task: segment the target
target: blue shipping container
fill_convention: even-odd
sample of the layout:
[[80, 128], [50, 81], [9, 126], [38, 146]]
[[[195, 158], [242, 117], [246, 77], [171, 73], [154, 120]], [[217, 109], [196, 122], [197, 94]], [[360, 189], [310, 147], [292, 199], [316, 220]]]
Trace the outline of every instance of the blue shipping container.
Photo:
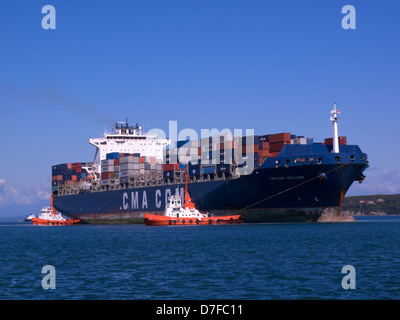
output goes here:
[[174, 174], [174, 171], [164, 171], [163, 175], [165, 179], [166, 178], [173, 178]]
[[259, 136], [259, 142], [269, 142], [269, 135], [261, 135], [263, 136]]
[[112, 159], [118, 159], [119, 157], [119, 153], [117, 152], [113, 152], [115, 153], [110, 153], [106, 154], [106, 158], [107, 160]]
[[185, 169], [186, 165], [182, 163], [179, 163], [179, 169]]
[[220, 173], [225, 172], [229, 172], [230, 170], [231, 165], [229, 164], [219, 164], [221, 165], [217, 165], [217, 172]]
[[257, 135], [253, 135], [255, 136], [243, 136], [242, 139], [242, 145], [247, 145], [246, 140], [250, 140], [248, 142], [251, 144], [259, 144], [260, 140], [260, 137]]
[[206, 166], [208, 167], [203, 167], [202, 169], [202, 173], [205, 174], [214, 174], [214, 166]]
[[189, 175], [192, 176], [196, 176], [200, 175], [200, 167], [191, 167], [193, 168], [189, 169]]

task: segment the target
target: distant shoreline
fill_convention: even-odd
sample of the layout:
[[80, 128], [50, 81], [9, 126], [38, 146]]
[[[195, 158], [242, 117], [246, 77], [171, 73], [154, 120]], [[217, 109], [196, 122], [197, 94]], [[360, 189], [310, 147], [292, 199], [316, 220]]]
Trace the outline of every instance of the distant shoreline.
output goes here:
[[341, 211], [343, 216], [372, 216], [395, 215], [400, 215], [400, 194], [374, 194], [376, 195], [353, 196], [345, 197], [343, 201]]

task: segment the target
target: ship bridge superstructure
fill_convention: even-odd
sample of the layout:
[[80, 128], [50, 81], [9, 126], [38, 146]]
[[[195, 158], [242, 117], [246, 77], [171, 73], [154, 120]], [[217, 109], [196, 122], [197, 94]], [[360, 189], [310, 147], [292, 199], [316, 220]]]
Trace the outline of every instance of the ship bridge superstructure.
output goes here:
[[121, 153], [140, 154], [140, 156], [145, 156], [154, 157], [158, 160], [162, 161], [164, 158], [164, 154], [163, 149], [170, 144], [170, 139], [161, 139], [156, 135], [150, 135], [145, 133], [142, 126], [138, 124], [135, 126], [129, 126], [127, 119], [126, 122], [117, 122], [111, 133], [109, 132], [105, 132], [102, 138], [89, 138], [89, 143], [97, 148], [94, 161], [97, 165], [99, 171], [100, 169], [100, 164], [101, 160], [105, 160], [107, 154], [116, 152]]

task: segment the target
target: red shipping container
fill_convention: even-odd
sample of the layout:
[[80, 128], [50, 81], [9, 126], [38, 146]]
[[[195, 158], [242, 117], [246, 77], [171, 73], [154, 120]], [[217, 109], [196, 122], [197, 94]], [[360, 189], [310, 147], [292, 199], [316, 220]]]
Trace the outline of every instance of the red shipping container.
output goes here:
[[263, 141], [262, 144], [262, 150], [269, 150], [270, 147], [269, 142], [267, 142]]
[[72, 169], [72, 164], [71, 163], [67, 163], [67, 169]]
[[163, 171], [166, 171], [179, 170], [179, 163], [175, 163], [177, 164], [163, 164]]
[[263, 157], [268, 157], [270, 152], [270, 150], [268, 149], [266, 150], [261, 150], [260, 152], [260, 156]]
[[[342, 137], [338, 137], [339, 143], [339, 145], [346, 145], [347, 143], [347, 137], [345, 136], [340, 136]], [[328, 138], [324, 139], [324, 144], [329, 145], [333, 145], [333, 138]]]
[[269, 142], [270, 144], [280, 142], [289, 142], [290, 144], [290, 140], [291, 134], [289, 133], [277, 133], [279, 134], [275, 134], [269, 135]]
[[251, 153], [255, 153], [259, 152], [259, 145], [257, 144], [253, 145], [242, 145], [242, 154]]
[[76, 168], [76, 173], [81, 173], [81, 169], [82, 171], [81, 166], [80, 168]]
[[228, 149], [234, 149], [234, 141], [227, 141], [225, 142], [221, 142], [219, 145], [219, 150], [225, 150], [225, 148]]
[[270, 152], [274, 153], [275, 152], [280, 152], [286, 144], [290, 144], [290, 142], [278, 142], [276, 143], [272, 143], [268, 144], [270, 145]]
[[120, 163], [119, 157], [118, 159], [114, 159], [114, 165], [119, 165]]
[[73, 181], [77, 181], [77, 176], [76, 175], [72, 175], [71, 180]]
[[105, 172], [101, 173], [101, 179], [113, 179], [114, 177], [114, 172]]
[[139, 163], [145, 163], [145, 157], [139, 157]]

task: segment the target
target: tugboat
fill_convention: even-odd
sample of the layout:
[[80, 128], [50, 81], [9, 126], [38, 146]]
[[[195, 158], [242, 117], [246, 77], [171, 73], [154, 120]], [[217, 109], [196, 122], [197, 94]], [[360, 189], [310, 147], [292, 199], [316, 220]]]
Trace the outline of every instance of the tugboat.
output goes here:
[[32, 216], [34, 216], [29, 220], [35, 225], [66, 225], [79, 224], [81, 220], [75, 219], [68, 219], [64, 218], [61, 214], [56, 211], [53, 206], [53, 198], [52, 196], [51, 202], [51, 206], [49, 207], [43, 207], [38, 217], [37, 218], [33, 215], [29, 216], [27, 219]]
[[26, 219], [25, 217], [25, 222], [31, 222], [33, 218], [37, 218], [36, 217], [34, 214], [30, 214]]
[[240, 219], [240, 215], [222, 216], [213, 216], [207, 213], [204, 213], [195, 208], [195, 204], [190, 196], [188, 188], [188, 175], [186, 171], [185, 175], [186, 181], [184, 205], [182, 208], [182, 202], [179, 195], [172, 196], [169, 198], [169, 202], [166, 207], [164, 215], [144, 214], [144, 221], [147, 226], [183, 225], [216, 224], [222, 224], [241, 223], [244, 221]]

